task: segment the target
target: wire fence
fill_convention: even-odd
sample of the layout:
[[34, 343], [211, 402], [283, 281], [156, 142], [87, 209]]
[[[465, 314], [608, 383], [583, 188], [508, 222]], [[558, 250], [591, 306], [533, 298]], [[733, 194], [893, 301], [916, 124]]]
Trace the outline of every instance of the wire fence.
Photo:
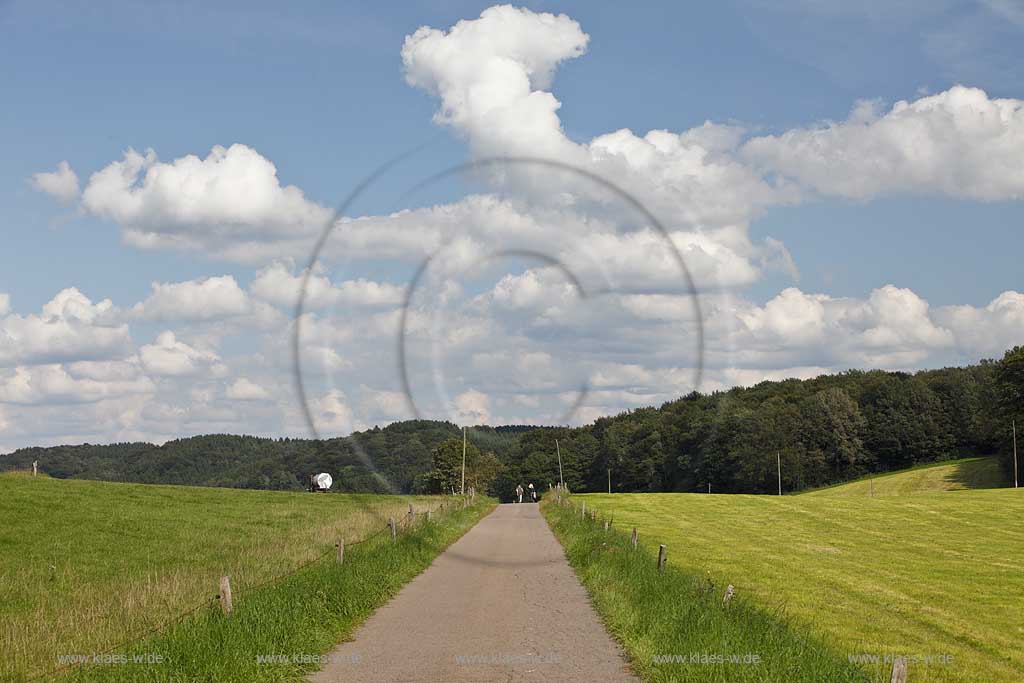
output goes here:
[[[213, 609], [220, 603], [220, 596], [215, 596], [205, 600], [191, 608], [125, 640], [94, 654], [94, 659], [112, 654], [129, 646], [134, 645], [181, 622], [206, 608]], [[295, 575], [335, 553], [337, 546], [332, 546], [322, 553], [284, 573], [249, 586], [242, 586], [235, 592], [240, 595], [249, 593], [283, 581]], [[423, 512], [417, 513], [412, 510], [394, 522], [397, 529], [411, 529], [417, 515], [424, 517], [432, 513], [453, 509], [452, 502], [447, 502]], [[72, 662], [24, 679], [26, 683], [30, 683], [64, 673], [76, 667], [80, 668], [85, 666], [85, 662]], [[387, 525], [362, 539], [345, 544], [346, 549], [364, 544], [373, 540], [391, 530], [391, 517]], [[471, 500], [468, 496], [463, 498], [461, 509], [465, 509]]]

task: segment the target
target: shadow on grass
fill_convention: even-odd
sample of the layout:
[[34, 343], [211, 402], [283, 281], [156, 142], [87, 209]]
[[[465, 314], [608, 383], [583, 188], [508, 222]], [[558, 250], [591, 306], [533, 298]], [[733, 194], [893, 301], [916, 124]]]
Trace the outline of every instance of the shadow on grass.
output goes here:
[[966, 489], [983, 489], [1004, 488], [1010, 485], [1004, 474], [997, 457], [984, 457], [961, 461], [950, 468], [950, 472], [946, 475], [945, 479], [953, 488]]

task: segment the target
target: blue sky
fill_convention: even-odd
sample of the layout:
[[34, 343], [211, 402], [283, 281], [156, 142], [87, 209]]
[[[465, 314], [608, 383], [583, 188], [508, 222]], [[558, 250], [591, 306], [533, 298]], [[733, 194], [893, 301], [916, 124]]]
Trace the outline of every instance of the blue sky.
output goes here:
[[[505, 180], [448, 181], [405, 197], [405, 189], [442, 168], [494, 153], [558, 158], [607, 175], [662, 215], [707, 289], [707, 390], [761, 379], [871, 366], [908, 369], [977, 360], [1020, 338], [1022, 317], [1017, 293], [1024, 189], [1021, 178], [1024, 10], [1011, 0], [839, 3], [828, 0], [739, 1], [720, 3], [529, 3], [504, 25], [496, 18], [476, 24], [484, 43], [447, 33], [459, 20], [476, 21], [488, 3], [337, 4], [221, 3], [0, 3], [2, 69], [0, 192], [5, 242], [0, 257], [0, 450], [40, 442], [169, 437], [214, 430], [279, 434], [304, 432], [287, 371], [288, 281], [301, 271], [315, 234], [310, 217], [287, 236], [288, 210], [328, 211], [375, 167], [422, 144], [427, 147], [388, 173], [352, 210], [374, 233], [356, 245], [339, 236], [321, 267], [329, 302], [311, 322], [336, 359], [310, 376], [324, 432], [338, 432], [410, 416], [394, 376], [395, 298], [426, 251], [396, 251], [397, 230], [427, 251], [464, 236], [465, 252], [549, 243], [509, 231], [508, 215], [600, 232], [640, 227], [564, 177], [512, 172]], [[574, 422], [688, 392], [693, 311], [666, 312], [655, 298], [585, 311], [558, 309], [565, 282], [536, 264], [508, 261], [462, 277], [461, 304], [442, 296], [459, 278], [442, 271], [424, 304], [451, 304], [442, 327], [472, 330], [422, 354], [417, 402], [428, 415], [462, 421], [558, 421], [581, 377], [595, 389]], [[303, 202], [226, 219], [222, 202], [247, 203], [246, 193], [191, 195], [195, 215], [156, 190], [141, 210], [130, 203], [144, 181], [88, 199], [89, 176], [122, 159], [126, 149], [156, 152], [146, 170], [237, 144], [263, 160], [275, 168], [277, 183], [301, 189]], [[653, 129], [681, 135], [708, 122], [729, 141], [669, 151], [644, 136]], [[33, 179], [66, 161], [79, 183], [61, 199]], [[619, 284], [643, 281], [620, 247], [596, 255]], [[229, 255], [213, 237], [226, 223], [249, 251]], [[466, 207], [465, 195], [509, 200], [500, 215]], [[515, 78], [486, 64], [521, 64], [532, 97], [519, 97]], [[403, 41], [423, 25], [437, 31], [403, 59]], [[566, 351], [559, 325], [573, 326], [582, 351], [570, 361]], [[193, 240], [189, 248], [132, 239], [142, 233]], [[531, 22], [554, 27], [545, 45], [532, 40]], [[980, 129], [977, 120], [996, 111], [1003, 112], [999, 129]], [[85, 314], [65, 304], [89, 306], [110, 298], [112, 309]], [[224, 308], [197, 315], [196, 306], [222, 294]], [[42, 308], [72, 287], [81, 301]], [[445, 394], [433, 379], [440, 355], [447, 370]], [[862, 340], [836, 354], [830, 337]], [[538, 63], [554, 71], [550, 83], [530, 70]], [[182, 286], [154, 299], [153, 283]], [[911, 114], [889, 116], [900, 100], [910, 103]], [[569, 195], [579, 200], [570, 216], [559, 202]], [[406, 220], [387, 217], [402, 208], [414, 210]], [[545, 25], [542, 13], [565, 16]]]

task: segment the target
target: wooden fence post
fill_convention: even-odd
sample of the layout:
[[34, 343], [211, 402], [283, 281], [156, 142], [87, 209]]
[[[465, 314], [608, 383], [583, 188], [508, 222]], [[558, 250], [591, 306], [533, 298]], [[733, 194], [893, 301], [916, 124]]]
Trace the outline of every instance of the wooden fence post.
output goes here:
[[397, 532], [395, 519], [392, 517], [388, 519], [388, 524], [390, 529], [392, 541], [394, 543], [396, 543]]
[[907, 660], [903, 657], [897, 657], [894, 659], [890, 683], [906, 683], [907, 677]]
[[219, 589], [220, 601], [222, 610], [225, 615], [230, 615], [233, 609], [230, 581], [228, 576], [222, 576], [220, 579]]
[[582, 504], [582, 510], [581, 515], [585, 520], [586, 516], [586, 503], [584, 500]]
[[663, 571], [666, 559], [666, 547], [663, 543], [659, 547], [659, 551], [657, 563], [657, 567], [659, 572]]
[[631, 540], [632, 549], [636, 550], [638, 541], [638, 531], [636, 527], [633, 527], [632, 535]]
[[344, 540], [342, 537], [337, 544], [337, 563], [342, 565], [344, 557]]

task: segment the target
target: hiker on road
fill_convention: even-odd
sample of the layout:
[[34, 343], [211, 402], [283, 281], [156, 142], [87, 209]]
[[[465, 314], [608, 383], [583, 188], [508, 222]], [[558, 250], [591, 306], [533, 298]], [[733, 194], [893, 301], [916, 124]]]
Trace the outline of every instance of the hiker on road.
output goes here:
[[535, 488], [533, 483], [529, 483], [528, 487], [532, 502], [537, 503], [537, 492]]
[[524, 490], [520, 483], [515, 489], [516, 497], [518, 503], [522, 503], [522, 501]]

